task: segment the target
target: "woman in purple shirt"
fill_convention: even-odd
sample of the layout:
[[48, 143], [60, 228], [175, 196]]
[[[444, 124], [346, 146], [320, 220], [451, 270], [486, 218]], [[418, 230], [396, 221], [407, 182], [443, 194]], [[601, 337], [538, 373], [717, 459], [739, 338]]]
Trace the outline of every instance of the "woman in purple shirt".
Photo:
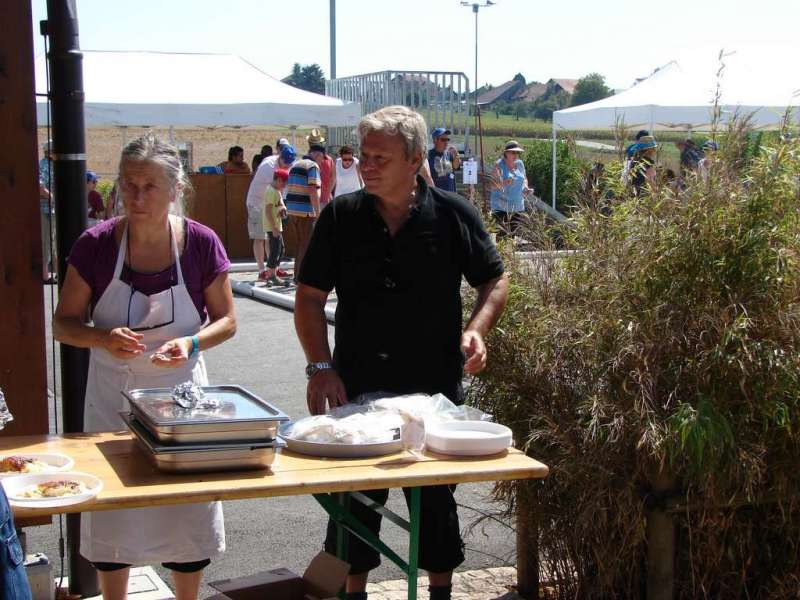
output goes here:
[[[190, 380], [205, 386], [208, 382], [202, 350], [218, 345], [234, 335], [236, 327], [233, 299], [227, 272], [230, 264], [218, 237], [208, 228], [182, 216], [183, 194], [189, 184], [176, 149], [148, 134], [127, 145], [121, 155], [118, 181], [124, 216], [101, 223], [83, 233], [73, 247], [54, 322], [54, 335], [60, 342], [92, 350], [85, 400], [85, 432], [114, 431], [126, 428], [118, 413], [127, 409], [121, 390], [170, 386]], [[176, 595], [181, 600], [196, 600], [203, 569], [226, 548], [221, 503], [146, 508], [85, 514], [81, 526], [81, 553], [96, 566], [104, 599], [125, 599], [130, 566], [159, 562], [173, 571]], [[90, 313], [92, 324], [84, 320]]]

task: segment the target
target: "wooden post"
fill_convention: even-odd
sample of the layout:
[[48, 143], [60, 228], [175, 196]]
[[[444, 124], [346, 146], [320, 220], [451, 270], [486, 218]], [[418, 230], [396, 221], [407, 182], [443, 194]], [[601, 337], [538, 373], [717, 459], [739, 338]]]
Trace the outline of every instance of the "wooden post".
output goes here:
[[536, 512], [536, 496], [535, 483], [520, 480], [517, 484], [516, 524], [517, 548], [517, 583], [519, 596], [527, 600], [537, 600], [539, 596], [538, 528]]
[[47, 434], [49, 428], [47, 400], [41, 222], [38, 177], [38, 160], [34, 86], [33, 41], [31, 3], [25, 1], [3, 2], [3, 15], [0, 19], [0, 135], [0, 212], [0, 321], [2, 328], [0, 335], [0, 384], [14, 418], [4, 431], [5, 435]]
[[674, 487], [674, 478], [666, 467], [660, 467], [651, 481], [653, 492], [657, 497], [657, 501], [651, 509], [647, 511], [646, 533], [647, 545], [647, 600], [673, 600], [674, 594], [675, 526], [671, 515], [666, 511], [662, 500]]

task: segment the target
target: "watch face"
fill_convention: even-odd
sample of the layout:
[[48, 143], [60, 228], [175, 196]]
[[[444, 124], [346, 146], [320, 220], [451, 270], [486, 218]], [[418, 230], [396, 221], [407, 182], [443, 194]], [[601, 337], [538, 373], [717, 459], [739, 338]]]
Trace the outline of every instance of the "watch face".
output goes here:
[[316, 369], [316, 367], [312, 364], [308, 364], [305, 368], [305, 373], [308, 378], [309, 378], [315, 373]]

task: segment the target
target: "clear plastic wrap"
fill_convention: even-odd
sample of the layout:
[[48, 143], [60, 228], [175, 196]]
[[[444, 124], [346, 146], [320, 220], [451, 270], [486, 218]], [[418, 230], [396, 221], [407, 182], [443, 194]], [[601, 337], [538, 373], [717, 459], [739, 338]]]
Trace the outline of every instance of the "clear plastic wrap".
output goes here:
[[360, 396], [350, 403], [332, 410], [325, 415], [306, 417], [295, 422], [285, 430], [285, 435], [293, 439], [324, 443], [361, 444], [391, 441], [396, 438], [399, 428], [404, 447], [413, 452], [420, 452], [424, 449], [425, 427], [442, 422], [464, 420], [491, 421], [492, 416], [469, 406], [457, 406], [441, 393], [433, 396], [422, 394], [395, 396], [384, 393], [375, 393]]
[[322, 443], [360, 444], [388, 442], [394, 439], [403, 422], [398, 414], [390, 411], [371, 411], [355, 410], [355, 405], [346, 405], [344, 410], [335, 410], [328, 414], [308, 417], [297, 421], [285, 430], [285, 434], [291, 438], [306, 441]]
[[0, 430], [4, 429], [4, 428], [9, 422], [13, 421], [13, 417], [7, 406], [3, 392], [0, 388]]

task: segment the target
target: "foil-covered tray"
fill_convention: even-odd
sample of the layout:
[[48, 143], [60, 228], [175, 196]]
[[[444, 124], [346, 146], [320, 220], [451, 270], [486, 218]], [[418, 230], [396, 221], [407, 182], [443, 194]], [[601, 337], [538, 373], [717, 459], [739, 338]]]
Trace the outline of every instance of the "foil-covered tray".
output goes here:
[[280, 438], [269, 441], [233, 442], [226, 442], [199, 444], [169, 445], [160, 443], [136, 418], [132, 413], [121, 412], [120, 415], [131, 431], [143, 451], [158, 469], [167, 472], [181, 473], [265, 469], [273, 464], [280, 449], [287, 445]]
[[171, 388], [136, 389], [122, 392], [129, 402], [131, 411], [137, 419], [160, 442], [175, 444], [189, 444], [228, 441], [255, 440], [269, 441], [276, 438], [279, 424], [290, 419], [279, 409], [238, 385], [219, 385], [215, 386], [201, 386], [205, 396], [216, 401], [217, 408], [183, 408], [173, 400]]

